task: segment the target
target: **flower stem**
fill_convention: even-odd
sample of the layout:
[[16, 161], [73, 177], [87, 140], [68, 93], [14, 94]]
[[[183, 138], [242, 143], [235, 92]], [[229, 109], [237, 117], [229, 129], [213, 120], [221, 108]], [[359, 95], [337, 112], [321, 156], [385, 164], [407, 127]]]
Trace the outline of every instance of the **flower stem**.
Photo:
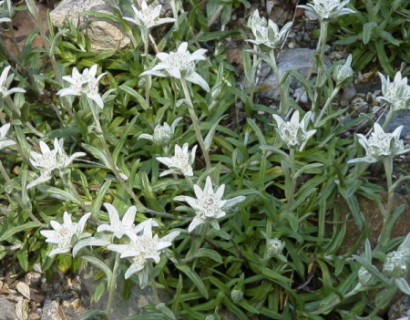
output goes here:
[[200, 129], [199, 121], [196, 115], [187, 84], [185, 79], [181, 78], [181, 82], [184, 94], [186, 99], [188, 103], [188, 109], [193, 125], [196, 137], [204, 156], [205, 161], [207, 169], [211, 168], [211, 164], [208, 151], [206, 149], [205, 145]]
[[287, 207], [287, 214], [291, 213], [290, 212], [291, 207], [294, 201], [294, 197], [296, 186], [296, 182], [295, 175], [296, 171], [295, 164], [295, 150], [294, 148], [290, 148], [289, 155], [289, 172], [287, 176], [288, 182], [287, 180], [286, 187]]
[[317, 66], [317, 76], [315, 85], [314, 89], [314, 98], [313, 103], [314, 113], [317, 113], [319, 107], [318, 104], [318, 91], [319, 85], [321, 78], [321, 74], [323, 70], [325, 48], [327, 36], [328, 26], [328, 21], [321, 21], [320, 24], [320, 35], [316, 50], [316, 54], [318, 55]]
[[315, 122], [314, 126], [317, 127], [318, 127], [321, 119], [322, 119], [330, 105], [333, 100], [338, 93], [340, 89], [340, 87], [338, 86], [336, 86], [331, 95], [326, 101], [326, 102], [321, 111], [318, 117]]
[[386, 131], [389, 125], [393, 118], [394, 114], [394, 110], [391, 108], [387, 114], [383, 125], [383, 130]]
[[118, 270], [120, 263], [120, 253], [116, 253], [114, 265], [112, 275], [110, 279], [106, 279], [108, 280], [108, 291], [109, 293], [107, 305], [106, 312], [108, 316], [108, 319], [111, 319], [112, 307], [113, 302], [115, 293], [116, 291], [116, 281]]
[[267, 59], [268, 64], [270, 65], [275, 75], [280, 93], [280, 103], [279, 108], [280, 114], [283, 118], [286, 115], [287, 111], [286, 105], [284, 99], [285, 99], [284, 92], [281, 81], [281, 76], [278, 69], [276, 61], [274, 49], [269, 52], [269, 59]]
[[390, 237], [391, 232], [390, 228], [387, 227], [391, 216], [394, 198], [394, 191], [392, 187], [393, 185], [392, 177], [393, 173], [393, 157], [384, 157], [383, 162], [386, 177], [388, 197], [387, 195], [387, 204], [384, 209], [383, 220], [383, 224], [378, 241], [378, 243], [375, 249], [376, 250], [381, 247], [384, 247]]

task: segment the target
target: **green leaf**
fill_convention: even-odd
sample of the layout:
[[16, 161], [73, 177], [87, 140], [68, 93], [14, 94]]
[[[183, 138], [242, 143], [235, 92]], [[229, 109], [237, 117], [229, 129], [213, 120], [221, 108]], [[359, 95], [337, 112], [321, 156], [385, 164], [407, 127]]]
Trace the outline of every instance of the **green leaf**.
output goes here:
[[156, 305], [156, 309], [160, 311], [169, 319], [176, 320], [176, 318], [174, 314], [171, 309], [169, 309], [164, 303], [160, 303]]
[[127, 93], [131, 96], [134, 97], [139, 104], [144, 110], [148, 110], [148, 106], [146, 101], [141, 94], [140, 94], [135, 90], [128, 86], [124, 84], [118, 87], [120, 88], [120, 89]]
[[227, 115], [220, 117], [212, 126], [209, 131], [204, 141], [205, 148], [208, 152], [212, 144], [213, 137], [215, 133], [217, 127], [220, 121], [226, 117]]
[[94, 319], [99, 319], [103, 320], [104, 319], [108, 319], [108, 317], [106, 313], [104, 311], [100, 310], [89, 310], [85, 312], [80, 316], [80, 320], [86, 320], [91, 318]]
[[78, 199], [75, 195], [70, 192], [58, 188], [47, 186], [38, 186], [38, 189], [44, 192], [49, 194], [53, 197], [65, 201], [69, 200], [77, 204], [81, 204], [81, 199]]
[[189, 266], [178, 263], [174, 265], [187, 276], [195, 285], [203, 296], [207, 299], [209, 298], [208, 292], [204, 283], [197, 273], [190, 268]]
[[34, 228], [39, 227], [39, 224], [34, 222], [29, 222], [22, 225], [19, 225], [11, 228], [4, 232], [0, 237], [0, 242], [6, 240], [10, 241], [12, 236], [17, 233], [25, 230]]
[[89, 262], [98, 268], [105, 273], [106, 277], [107, 277], [107, 281], [111, 281], [110, 280], [112, 276], [112, 272], [105, 263], [100, 260], [97, 258], [92, 256], [84, 255], [85, 256], [81, 256], [81, 258]]
[[406, 279], [404, 278], [396, 278], [394, 281], [398, 288], [404, 293], [408, 295], [410, 295], [410, 287]]
[[369, 22], [363, 25], [363, 27], [362, 40], [364, 44], [367, 44], [369, 41], [371, 37], [373, 29], [377, 27], [377, 23], [375, 22]]
[[222, 39], [237, 33], [236, 31], [232, 30], [223, 30], [225, 31], [220, 31], [208, 32], [204, 33], [198, 40], [198, 41], [203, 42], [205, 42], [218, 39]]

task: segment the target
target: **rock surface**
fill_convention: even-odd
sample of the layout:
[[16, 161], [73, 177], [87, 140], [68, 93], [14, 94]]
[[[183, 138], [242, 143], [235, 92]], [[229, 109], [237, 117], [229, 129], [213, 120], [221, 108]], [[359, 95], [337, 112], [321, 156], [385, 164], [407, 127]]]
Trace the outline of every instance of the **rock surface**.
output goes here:
[[81, 16], [81, 13], [92, 11], [102, 13], [107, 13], [112, 14], [112, 10], [107, 0], [63, 0], [50, 14], [53, 24], [57, 26], [63, 25], [66, 20], [71, 21], [74, 25], [78, 25], [80, 29], [85, 31], [89, 37], [91, 42], [91, 48], [93, 51], [110, 50], [117, 50], [124, 47], [129, 44], [130, 40], [123, 32], [119, 24], [107, 19], [97, 18], [86, 16]]
[[15, 308], [14, 304], [8, 300], [2, 295], [0, 295], [0, 320], [14, 320], [16, 319]]
[[[288, 49], [281, 51], [279, 56], [277, 58], [277, 64], [280, 75], [281, 75], [290, 70], [295, 70], [302, 74], [305, 78], [311, 69], [314, 69], [314, 56], [315, 50], [307, 48], [296, 48], [294, 49]], [[268, 89], [261, 92], [259, 96], [276, 100], [279, 98], [279, 90], [276, 78], [269, 65], [263, 62], [257, 76], [261, 79], [258, 84]]]

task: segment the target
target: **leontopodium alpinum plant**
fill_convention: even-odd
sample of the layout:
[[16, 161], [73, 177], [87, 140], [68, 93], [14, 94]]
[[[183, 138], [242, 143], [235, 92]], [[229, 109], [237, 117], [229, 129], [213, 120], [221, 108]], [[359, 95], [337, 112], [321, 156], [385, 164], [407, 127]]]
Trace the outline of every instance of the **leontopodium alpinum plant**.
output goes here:
[[44, 141], [40, 141], [39, 145], [41, 153], [34, 151], [30, 151], [30, 162], [35, 168], [40, 170], [40, 176], [28, 184], [26, 188], [30, 188], [50, 180], [52, 176], [53, 171], [58, 170], [63, 170], [67, 168], [73, 161], [75, 159], [79, 157], [85, 156], [85, 152], [77, 152], [70, 156], [65, 153], [63, 145], [63, 139], [59, 139], [55, 138], [54, 143], [54, 149], [52, 150]]
[[104, 103], [102, 98], [99, 92], [99, 82], [105, 73], [100, 74], [98, 77], [96, 76], [97, 72], [98, 65], [94, 65], [89, 68], [85, 68], [81, 74], [76, 67], [73, 68], [71, 76], [63, 76], [63, 79], [68, 82], [70, 86], [62, 89], [57, 92], [58, 95], [62, 96], [83, 96], [88, 98], [95, 102], [99, 109], [103, 109]]
[[175, 152], [174, 156], [170, 157], [155, 157], [158, 161], [168, 166], [169, 170], [166, 170], [160, 174], [160, 177], [165, 175], [174, 173], [181, 174], [185, 176], [189, 177], [193, 176], [193, 170], [192, 166], [195, 160], [195, 156], [197, 145], [195, 145], [192, 149], [190, 153], [188, 149], [189, 147], [188, 143], [185, 143], [182, 147], [182, 149], [179, 145], [175, 145]]
[[270, 19], [266, 20], [264, 17], [260, 17], [258, 10], [255, 10], [248, 20], [248, 26], [251, 30], [254, 36], [255, 40], [250, 39], [246, 40], [257, 45], [263, 45], [272, 49], [277, 49], [281, 45], [285, 38], [292, 25], [292, 22], [289, 22], [284, 25], [280, 31], [278, 25]]
[[84, 233], [84, 229], [88, 218], [90, 217], [91, 213], [87, 213], [81, 217], [78, 223], [72, 221], [71, 214], [64, 212], [63, 219], [63, 225], [54, 220], [50, 221], [51, 226], [54, 230], [43, 230], [39, 232], [46, 238], [46, 242], [58, 246], [50, 252], [48, 256], [52, 257], [58, 254], [62, 254], [69, 253], [77, 241], [90, 236], [90, 233]]
[[402, 110], [410, 107], [410, 88], [407, 77], [402, 77], [401, 72], [397, 72], [395, 76], [393, 81], [391, 82], [388, 76], [384, 78], [384, 75], [380, 73], [379, 74], [381, 80], [382, 88], [382, 95], [379, 99], [385, 102], [395, 111]]
[[172, 241], [179, 235], [180, 231], [173, 231], [164, 237], [160, 238], [152, 233], [152, 226], [159, 226], [154, 220], [150, 219], [141, 223], [135, 227], [135, 232], [127, 234], [130, 241], [128, 244], [112, 244], [108, 246], [108, 249], [119, 253], [121, 258], [131, 258], [131, 264], [125, 273], [125, 278], [127, 279], [137, 272], [139, 279], [139, 284], [141, 288], [144, 288], [147, 284], [151, 275], [152, 270], [151, 266], [152, 262], [159, 263], [162, 251], [172, 245]]
[[349, 160], [348, 163], [358, 163], [356, 162], [374, 163], [386, 157], [391, 157], [409, 152], [410, 148], [405, 148], [403, 142], [400, 138], [400, 136], [403, 126], [398, 127], [391, 133], [385, 133], [383, 129], [378, 123], [374, 123], [373, 131], [368, 139], [362, 134], [358, 134], [358, 142], [362, 145], [366, 152], [366, 156], [362, 158], [358, 158]]
[[3, 70], [0, 76], [0, 96], [3, 98], [7, 97], [14, 93], [19, 92], [23, 93], [27, 91], [26, 90], [22, 88], [18, 87], [14, 87], [10, 89], [9, 88], [10, 85], [13, 80], [14, 76], [12, 73], [10, 76], [8, 74], [12, 66], [8, 66], [3, 69]]
[[16, 142], [6, 137], [10, 128], [10, 123], [7, 123], [0, 127], [0, 150], [2, 149], [16, 144]]
[[302, 8], [310, 12], [316, 16], [320, 20], [327, 20], [336, 18], [343, 15], [354, 13], [357, 11], [344, 7], [351, 1], [349, 0], [342, 1], [338, 0], [314, 0], [306, 5], [298, 5], [298, 7]]
[[196, 84], [202, 87], [206, 91], [210, 90], [208, 83], [195, 71], [195, 63], [198, 61], [206, 60], [205, 52], [208, 50], [204, 49], [198, 49], [191, 54], [188, 50], [188, 42], [182, 42], [178, 47], [177, 51], [168, 53], [160, 52], [155, 56], [161, 61], [151, 69], [142, 73], [141, 76], [148, 74], [161, 77], [173, 77], [177, 79], [185, 79], [185, 80]]
[[187, 202], [195, 212], [195, 216], [188, 227], [188, 232], [191, 232], [200, 225], [209, 223], [212, 227], [218, 230], [220, 228], [218, 220], [226, 215], [226, 211], [245, 200], [245, 196], [240, 196], [226, 200], [222, 199], [225, 188], [224, 184], [220, 185], [214, 193], [211, 179], [208, 175], [203, 191], [197, 184], [193, 186], [196, 198], [188, 196], [178, 196], [174, 198], [174, 200]]
[[168, 123], [164, 122], [161, 126], [161, 124], [156, 125], [154, 129], [154, 131], [152, 135], [144, 133], [144, 134], [139, 135], [139, 139], [146, 139], [151, 141], [155, 144], [162, 147], [167, 147], [174, 137], [175, 131], [175, 129], [177, 125], [182, 119], [182, 117], [179, 117], [173, 121], [171, 125], [171, 127]]
[[277, 131], [282, 141], [286, 144], [288, 148], [295, 148], [302, 151], [310, 138], [315, 134], [316, 130], [308, 130], [308, 126], [311, 119], [312, 114], [309, 112], [306, 113], [304, 117], [300, 120], [299, 112], [297, 109], [292, 115], [290, 121], [284, 121], [281, 116], [276, 115], [272, 115], [275, 120], [277, 124]]

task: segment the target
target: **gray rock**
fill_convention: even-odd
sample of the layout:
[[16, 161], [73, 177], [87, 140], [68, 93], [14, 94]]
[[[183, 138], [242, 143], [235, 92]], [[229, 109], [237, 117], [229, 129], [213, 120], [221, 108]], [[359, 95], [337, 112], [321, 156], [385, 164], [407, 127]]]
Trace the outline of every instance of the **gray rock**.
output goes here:
[[130, 40], [122, 31], [120, 25], [108, 19], [96, 18], [88, 16], [81, 16], [81, 13], [91, 11], [103, 13], [113, 13], [107, 0], [63, 0], [50, 14], [52, 23], [57, 26], [63, 25], [66, 20], [70, 21], [84, 31], [89, 36], [91, 43], [91, 47], [93, 51], [108, 50], [117, 50], [124, 47], [129, 44]]
[[409, 320], [410, 318], [410, 296], [406, 295], [403, 295], [402, 297], [389, 308], [388, 315], [388, 319], [391, 320]]
[[391, 132], [396, 128], [403, 125], [403, 129], [401, 135], [402, 138], [410, 139], [410, 111], [408, 110], [404, 110], [402, 111], [396, 112], [396, 113], [389, 125], [387, 131]]
[[42, 315], [41, 320], [63, 320], [63, 318], [61, 317], [59, 309], [60, 309], [59, 304], [57, 301], [53, 301], [47, 298], [44, 302]]
[[16, 318], [15, 309], [15, 305], [2, 295], [0, 295], [0, 320], [15, 320]]
[[[281, 75], [290, 70], [295, 70], [302, 74], [305, 78], [311, 69], [315, 70], [314, 69], [314, 56], [315, 50], [306, 48], [296, 48], [292, 49], [288, 49], [281, 51], [277, 59], [278, 70]], [[260, 95], [262, 97], [269, 98], [275, 100], [277, 100], [279, 96], [279, 90], [276, 78], [269, 65], [265, 63], [262, 63], [258, 76], [260, 80], [258, 84], [270, 89], [261, 92]]]

